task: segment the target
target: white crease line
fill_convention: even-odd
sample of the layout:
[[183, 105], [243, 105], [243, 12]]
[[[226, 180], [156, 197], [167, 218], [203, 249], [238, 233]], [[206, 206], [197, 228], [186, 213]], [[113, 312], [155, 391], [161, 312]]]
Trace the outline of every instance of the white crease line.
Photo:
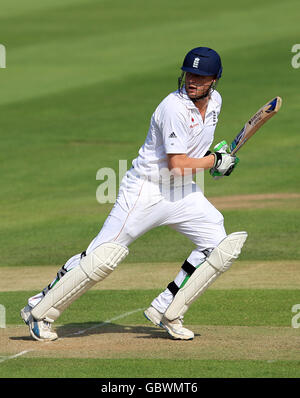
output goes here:
[[8, 360], [13, 359], [14, 359], [27, 353], [33, 350], [25, 350], [27, 351], [23, 351], [14, 355], [6, 357], [0, 359], [0, 363], [2, 363]]
[[140, 308], [129, 312], [124, 313], [120, 315], [105, 321], [101, 323], [88, 328], [63, 336], [61, 337], [67, 337], [71, 336], [84, 334], [84, 333], [93, 329], [95, 329], [120, 319], [135, 313], [144, 310], [144, 308]]

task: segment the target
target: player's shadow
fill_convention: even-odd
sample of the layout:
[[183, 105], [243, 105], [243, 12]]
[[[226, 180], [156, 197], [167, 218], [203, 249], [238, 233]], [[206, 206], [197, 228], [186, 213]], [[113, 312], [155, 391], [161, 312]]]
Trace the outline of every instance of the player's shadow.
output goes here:
[[[135, 334], [137, 339], [146, 339], [159, 338], [168, 339], [169, 337], [166, 331], [157, 327], [152, 326], [130, 325], [123, 325], [114, 323], [100, 322], [77, 323], [73, 323], [61, 325], [53, 328], [54, 331], [58, 334], [58, 338], [74, 338], [86, 336], [117, 333], [118, 334]], [[29, 341], [34, 339], [29, 335], [23, 336], [10, 336], [9, 339], [16, 341]]]
[[60, 338], [74, 338], [78, 337], [96, 335], [117, 333], [115, 334], [135, 334], [137, 338], [169, 338], [168, 334], [164, 330], [157, 327], [152, 326], [130, 325], [123, 325], [114, 323], [98, 322], [91, 322], [87, 323], [74, 323], [58, 326], [55, 330]]
[[[57, 327], [56, 331], [59, 337], [64, 338], [74, 338], [84, 336], [107, 334], [117, 333], [118, 334], [136, 334], [135, 338], [144, 339], [161, 338], [166, 339], [170, 339], [169, 334], [162, 328], [157, 327], [149, 325], [144, 326], [140, 325], [123, 325], [114, 323], [98, 322], [90, 322], [88, 323], [75, 323], [67, 324]], [[195, 338], [202, 335], [195, 333]]]

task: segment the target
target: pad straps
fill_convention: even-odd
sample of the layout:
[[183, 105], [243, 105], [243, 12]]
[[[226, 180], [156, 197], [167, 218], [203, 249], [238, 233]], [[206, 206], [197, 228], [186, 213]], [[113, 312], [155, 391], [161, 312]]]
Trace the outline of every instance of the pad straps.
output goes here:
[[188, 279], [193, 273], [196, 269], [193, 265], [186, 260], [185, 261], [182, 266], [181, 269], [187, 273], [187, 276], [179, 288], [174, 281], [170, 282], [167, 287], [171, 292], [173, 296], [175, 296], [181, 287], [185, 284]]
[[[57, 273], [57, 275], [55, 279], [48, 285], [42, 290], [43, 296], [44, 296], [48, 293], [50, 289], [54, 287], [55, 285], [68, 271], [69, 270], [65, 269], [65, 265], [61, 267]], [[83, 251], [80, 256], [80, 260], [81, 259], [86, 256], [86, 251]]]

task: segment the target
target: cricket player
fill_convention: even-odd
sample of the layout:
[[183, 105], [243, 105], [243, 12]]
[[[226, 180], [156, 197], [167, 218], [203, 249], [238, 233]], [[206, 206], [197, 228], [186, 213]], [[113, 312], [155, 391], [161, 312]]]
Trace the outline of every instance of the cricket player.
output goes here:
[[[152, 116], [147, 137], [137, 156], [121, 182], [117, 199], [100, 232], [91, 242], [85, 251], [70, 258], [58, 272], [54, 280], [40, 293], [28, 299], [28, 303], [21, 311], [21, 317], [29, 327], [30, 334], [34, 339], [42, 341], [55, 340], [58, 336], [51, 328], [52, 324], [71, 303], [94, 285], [107, 277], [129, 253], [128, 248], [132, 242], [149, 230], [159, 226], [168, 226], [191, 240], [195, 246], [194, 250], [184, 258], [176, 276], [159, 295], [152, 301], [144, 312], [145, 317], [155, 325], [164, 328], [173, 339], [190, 340], [194, 338], [194, 333], [183, 326], [183, 316], [193, 301], [198, 298], [216, 278], [229, 268], [232, 263], [239, 255], [247, 236], [247, 232], [236, 232], [227, 236], [225, 231], [223, 216], [205, 197], [199, 186], [194, 181], [192, 176], [209, 168], [211, 176], [218, 178], [230, 175], [237, 163], [237, 158], [228, 154], [228, 145], [223, 141], [210, 151], [223, 100], [215, 87], [222, 74], [222, 66], [219, 54], [211, 48], [197, 47], [187, 53], [183, 62], [177, 90], [169, 94], [157, 107]], [[155, 247], [148, 246], [148, 251], [156, 251]]]

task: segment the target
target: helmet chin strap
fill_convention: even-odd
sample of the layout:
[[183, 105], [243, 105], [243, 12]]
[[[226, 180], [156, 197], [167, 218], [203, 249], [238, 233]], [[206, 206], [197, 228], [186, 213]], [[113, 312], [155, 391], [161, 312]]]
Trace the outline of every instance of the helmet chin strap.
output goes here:
[[178, 79], [178, 90], [180, 94], [182, 94], [182, 90], [183, 86], [184, 76], [185, 72], [182, 72], [181, 76]]
[[211, 91], [213, 84], [214, 83], [212, 83], [205, 93], [202, 95], [194, 98], [190, 98], [194, 103], [200, 100], [207, 98], [209, 95], [210, 93], [211, 95]]
[[194, 98], [190, 98], [194, 103], [198, 101], [208, 97], [214, 90], [216, 86], [216, 81], [214, 81], [214, 83], [213, 81], [207, 90], [206, 93], [205, 93], [202, 95]]
[[[194, 101], [194, 103], [198, 101], [208, 97], [213, 91], [215, 88], [217, 84], [217, 82], [215, 81], [211, 83], [211, 84], [207, 90], [203, 95], [193, 98], [191, 98], [188, 96], [193, 103]], [[178, 79], [178, 87], [179, 93], [183, 94], [182, 93], [182, 89], [184, 84], [184, 76], [185, 74], [184, 71]]]

